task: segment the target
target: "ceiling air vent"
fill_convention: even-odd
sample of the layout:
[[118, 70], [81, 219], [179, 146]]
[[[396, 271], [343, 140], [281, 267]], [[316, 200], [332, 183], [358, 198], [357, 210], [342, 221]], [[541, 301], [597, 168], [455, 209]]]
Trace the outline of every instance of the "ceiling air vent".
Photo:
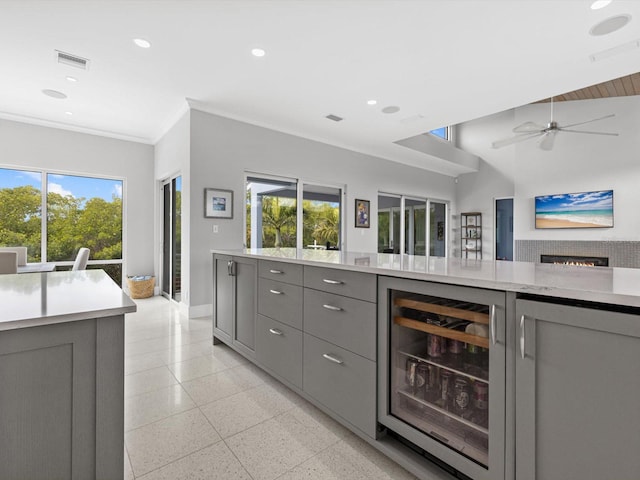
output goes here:
[[60, 51], [56, 50], [57, 62], [63, 64], [79, 68], [83, 70], [87, 70], [89, 65], [89, 60], [81, 57]]
[[327, 114], [326, 118], [333, 121], [338, 122], [343, 120], [343, 118], [332, 114], [328, 115]]

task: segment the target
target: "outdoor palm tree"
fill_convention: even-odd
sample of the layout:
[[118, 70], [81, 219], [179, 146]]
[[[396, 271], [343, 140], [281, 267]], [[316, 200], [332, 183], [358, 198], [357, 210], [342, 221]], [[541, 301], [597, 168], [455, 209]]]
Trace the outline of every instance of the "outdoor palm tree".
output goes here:
[[280, 197], [269, 198], [264, 196], [263, 201], [262, 221], [264, 226], [267, 226], [275, 230], [275, 238], [274, 247], [278, 248], [282, 246], [282, 232], [284, 228], [296, 225], [296, 210], [295, 206], [290, 206], [280, 205]]

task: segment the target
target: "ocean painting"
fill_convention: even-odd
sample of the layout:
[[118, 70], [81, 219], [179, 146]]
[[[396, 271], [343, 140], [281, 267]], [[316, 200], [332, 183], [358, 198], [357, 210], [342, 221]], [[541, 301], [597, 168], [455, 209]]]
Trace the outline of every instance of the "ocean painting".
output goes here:
[[613, 228], [613, 190], [599, 191], [549, 195], [535, 197], [535, 225], [536, 229], [555, 228]]

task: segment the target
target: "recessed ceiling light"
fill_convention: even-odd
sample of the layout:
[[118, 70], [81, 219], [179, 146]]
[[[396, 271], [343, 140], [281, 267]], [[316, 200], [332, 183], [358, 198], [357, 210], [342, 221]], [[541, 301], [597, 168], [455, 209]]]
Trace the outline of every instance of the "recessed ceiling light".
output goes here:
[[594, 36], [600, 36], [609, 34], [614, 32], [622, 28], [629, 23], [631, 19], [631, 15], [624, 14], [611, 17], [600, 22], [592, 27], [589, 31], [590, 34]]
[[74, 83], [78, 81], [79, 80], [75, 77], [71, 76], [67, 76], [66, 79], [67, 80], [70, 82], [74, 82]]
[[252, 55], [256, 56], [257, 57], [262, 57], [266, 55], [266, 51], [263, 49], [259, 48], [255, 48], [251, 50]]
[[396, 106], [386, 106], [388, 107], [384, 107], [382, 110], [383, 113], [388, 114], [397, 113], [400, 109], [400, 107]]
[[136, 38], [132, 40], [135, 44], [141, 48], [145, 48], [146, 49], [151, 47], [151, 43], [148, 40], [140, 38]]
[[45, 89], [41, 91], [43, 92], [42, 93], [53, 98], [60, 99], [66, 99], [67, 95], [59, 91], [49, 89]]
[[372, 99], [373, 100], [368, 100], [367, 103], [369, 105], [376, 105], [377, 103], [377, 101]]
[[73, 112], [70, 111], [66, 111], [65, 114], [70, 116], [73, 115]]
[[591, 9], [596, 10], [601, 9], [609, 5], [612, 1], [613, 0], [597, 0], [592, 3], [591, 8]]

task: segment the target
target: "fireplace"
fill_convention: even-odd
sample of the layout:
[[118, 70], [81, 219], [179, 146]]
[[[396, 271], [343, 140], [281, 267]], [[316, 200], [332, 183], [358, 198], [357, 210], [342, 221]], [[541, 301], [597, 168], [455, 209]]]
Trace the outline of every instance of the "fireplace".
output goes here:
[[583, 256], [571, 255], [549, 255], [541, 254], [541, 263], [545, 263], [580, 266], [592, 266], [607, 267], [609, 262], [608, 257]]

